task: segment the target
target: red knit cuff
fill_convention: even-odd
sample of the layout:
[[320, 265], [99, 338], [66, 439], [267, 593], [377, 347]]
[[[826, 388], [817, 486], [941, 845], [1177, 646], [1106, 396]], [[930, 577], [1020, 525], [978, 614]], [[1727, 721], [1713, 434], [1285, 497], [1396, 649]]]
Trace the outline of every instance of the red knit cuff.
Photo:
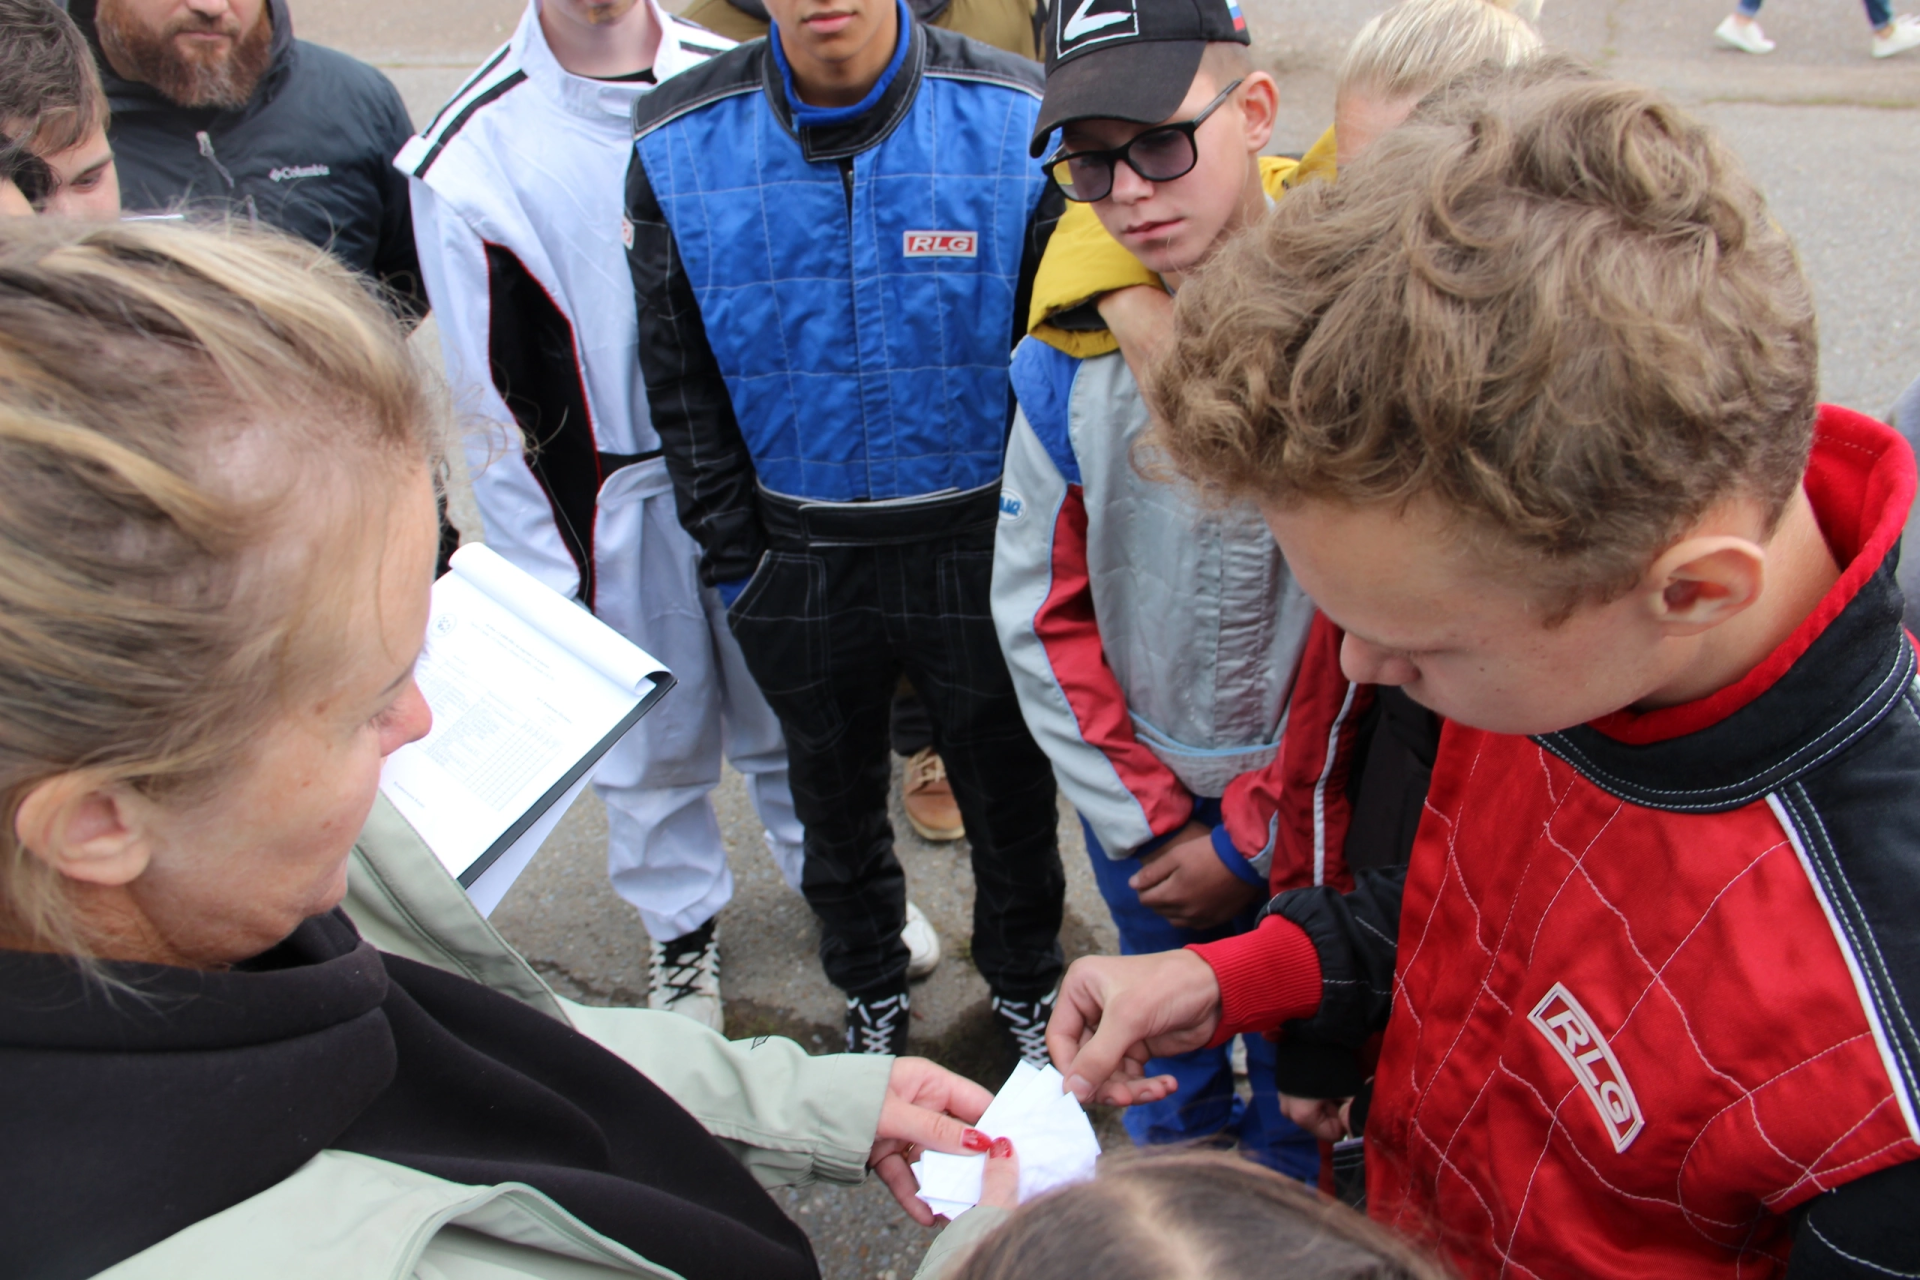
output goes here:
[[1267, 916], [1254, 931], [1213, 942], [1189, 945], [1213, 970], [1221, 992], [1221, 1020], [1209, 1048], [1224, 1044], [1235, 1035], [1275, 1030], [1284, 1022], [1314, 1015], [1320, 1005], [1323, 979], [1316, 949], [1303, 929], [1281, 916]]

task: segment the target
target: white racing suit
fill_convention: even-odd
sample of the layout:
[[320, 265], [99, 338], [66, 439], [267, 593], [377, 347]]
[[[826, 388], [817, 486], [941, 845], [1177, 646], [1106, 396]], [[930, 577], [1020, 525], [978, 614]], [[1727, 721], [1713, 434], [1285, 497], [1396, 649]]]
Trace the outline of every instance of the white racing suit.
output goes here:
[[[657, 941], [671, 940], [700, 926], [730, 900], [732, 880], [709, 793], [719, 780], [723, 753], [744, 775], [775, 859], [789, 883], [798, 883], [802, 835], [788, 790], [786, 752], [777, 721], [744, 667], [715, 592], [697, 582], [698, 547], [681, 528], [637, 363], [636, 309], [625, 251], [622, 205], [634, 103], [652, 84], [575, 77], [554, 60], [532, 3], [514, 34], [399, 153], [395, 165], [411, 176], [415, 234], [489, 547], [578, 601], [672, 669], [680, 684], [600, 763], [593, 781], [609, 812], [609, 877]], [[653, 71], [661, 79], [703, 61], [729, 42], [666, 14], [649, 0], [662, 33]]]

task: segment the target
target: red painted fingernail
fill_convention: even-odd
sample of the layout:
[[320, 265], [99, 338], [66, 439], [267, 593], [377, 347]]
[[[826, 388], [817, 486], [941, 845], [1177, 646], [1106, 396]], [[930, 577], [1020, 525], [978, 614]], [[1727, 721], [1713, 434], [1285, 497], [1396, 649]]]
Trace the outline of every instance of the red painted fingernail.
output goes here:
[[1010, 1158], [1013, 1154], [1013, 1145], [1010, 1139], [1004, 1137], [993, 1140], [990, 1155], [995, 1158]]
[[969, 1128], [963, 1133], [962, 1144], [969, 1151], [980, 1153], [988, 1152], [994, 1142], [984, 1133], [976, 1129]]

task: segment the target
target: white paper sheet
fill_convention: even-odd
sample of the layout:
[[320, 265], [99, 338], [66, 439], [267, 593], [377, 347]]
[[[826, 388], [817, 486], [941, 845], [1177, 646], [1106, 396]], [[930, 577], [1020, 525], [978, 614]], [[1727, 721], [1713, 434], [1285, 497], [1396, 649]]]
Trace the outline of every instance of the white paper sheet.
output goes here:
[[[1092, 1178], [1101, 1148], [1078, 1099], [1063, 1091], [1063, 1077], [1051, 1066], [1039, 1070], [1021, 1061], [975, 1127], [995, 1138], [1010, 1138], [1020, 1163], [1018, 1198], [1021, 1203], [1053, 1189]], [[928, 1151], [915, 1166], [920, 1198], [936, 1213], [953, 1218], [979, 1201], [986, 1157], [982, 1155], [957, 1156]]]
[[[455, 877], [464, 873], [612, 733], [667, 672], [661, 664], [582, 609], [480, 544], [468, 544], [453, 555], [452, 569], [434, 584], [427, 644], [414, 673], [435, 720], [428, 736], [389, 755], [382, 772], [382, 790]], [[565, 800], [550, 807], [498, 861], [513, 863], [496, 876], [492, 866], [482, 876], [490, 882], [484, 895], [473, 885], [475, 900], [499, 898], [565, 810]]]
[[495, 860], [467, 889], [468, 896], [482, 914], [490, 917], [508, 891], [592, 780], [593, 772], [581, 776], [565, 794], [553, 805], [510, 847]]

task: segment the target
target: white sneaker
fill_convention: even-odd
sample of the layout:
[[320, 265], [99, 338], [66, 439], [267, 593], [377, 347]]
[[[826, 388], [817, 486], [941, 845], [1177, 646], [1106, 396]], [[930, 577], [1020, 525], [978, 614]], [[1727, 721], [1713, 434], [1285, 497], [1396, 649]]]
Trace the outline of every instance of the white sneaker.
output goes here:
[[1920, 46], [1920, 20], [1913, 15], [1898, 15], [1883, 33], [1876, 33], [1872, 40], [1871, 51], [1873, 58], [1885, 58]]
[[1728, 15], [1715, 30], [1714, 35], [1722, 43], [1736, 49], [1752, 54], [1764, 54], [1775, 50], [1776, 44], [1765, 36], [1757, 21], [1742, 21], [1734, 15]]
[[711, 919], [699, 929], [669, 942], [651, 942], [648, 1008], [678, 1013], [720, 1032], [725, 1031], [719, 977], [719, 964], [715, 921]]
[[916, 905], [909, 901], [906, 907], [906, 921], [900, 937], [909, 949], [908, 979], [915, 980], [926, 977], [936, 969], [942, 958], [941, 944], [937, 933], [926, 916]]

